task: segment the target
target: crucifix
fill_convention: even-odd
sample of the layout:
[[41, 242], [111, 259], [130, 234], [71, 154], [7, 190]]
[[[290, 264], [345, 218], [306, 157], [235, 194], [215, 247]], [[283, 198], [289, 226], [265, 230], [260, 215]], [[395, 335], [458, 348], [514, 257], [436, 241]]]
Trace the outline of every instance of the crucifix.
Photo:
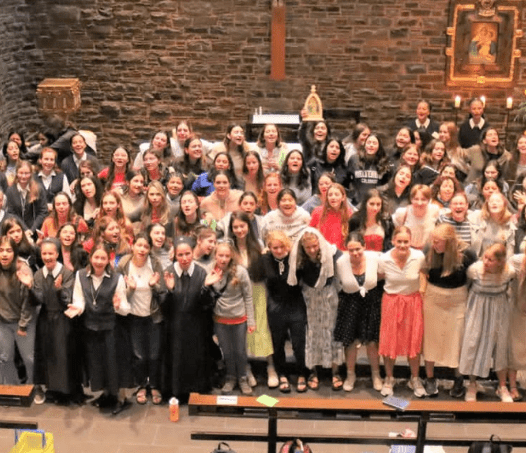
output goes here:
[[271, 15], [271, 67], [270, 78], [273, 80], [285, 80], [285, 40], [286, 36], [285, 25], [285, 7], [284, 0], [272, 0]]

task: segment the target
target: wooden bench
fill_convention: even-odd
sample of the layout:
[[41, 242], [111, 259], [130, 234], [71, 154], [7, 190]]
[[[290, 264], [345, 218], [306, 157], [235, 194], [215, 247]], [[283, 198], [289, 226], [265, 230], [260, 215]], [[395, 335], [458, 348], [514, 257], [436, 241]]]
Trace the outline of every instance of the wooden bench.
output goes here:
[[[474, 439], [426, 438], [427, 423], [526, 423], [526, 403], [476, 402], [472, 403], [449, 401], [412, 400], [405, 411], [398, 411], [383, 404], [381, 400], [326, 399], [322, 398], [280, 398], [275, 406], [269, 407], [257, 402], [257, 397], [236, 397], [230, 404], [228, 398], [214, 395], [204, 395], [192, 393], [189, 400], [189, 414], [193, 416], [203, 415], [237, 417], [241, 416], [264, 418], [268, 419], [268, 433], [193, 432], [190, 438], [198, 440], [223, 440], [268, 442], [268, 453], [275, 453], [277, 442], [282, 442], [294, 437], [293, 433], [286, 435], [278, 434], [277, 423], [279, 419], [349, 421], [385, 421], [389, 422], [404, 421], [416, 422], [418, 427], [416, 438], [400, 438], [365, 436], [301, 436], [303, 441], [309, 443], [368, 444], [384, 445], [401, 444], [416, 445], [416, 453], [423, 453], [424, 445], [469, 446]], [[523, 440], [502, 439], [516, 447], [526, 447], [526, 429]], [[487, 439], [494, 433], [488, 433]]]
[[20, 406], [27, 407], [31, 406], [33, 399], [33, 395], [34, 385], [0, 385], [0, 406]]

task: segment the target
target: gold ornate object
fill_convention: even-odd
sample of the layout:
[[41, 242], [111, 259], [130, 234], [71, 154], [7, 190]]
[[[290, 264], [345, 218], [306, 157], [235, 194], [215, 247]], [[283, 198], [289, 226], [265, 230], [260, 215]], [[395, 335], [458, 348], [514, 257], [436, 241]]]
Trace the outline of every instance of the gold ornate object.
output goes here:
[[304, 105], [304, 109], [307, 113], [305, 117], [302, 118], [303, 121], [323, 121], [323, 109], [321, 100], [316, 92], [316, 86], [312, 84], [310, 93], [307, 97]]
[[49, 78], [44, 80], [38, 85], [36, 94], [38, 101], [38, 108], [42, 113], [69, 114], [78, 111], [81, 105], [80, 90], [80, 82], [78, 78], [69, 78], [59, 79]]

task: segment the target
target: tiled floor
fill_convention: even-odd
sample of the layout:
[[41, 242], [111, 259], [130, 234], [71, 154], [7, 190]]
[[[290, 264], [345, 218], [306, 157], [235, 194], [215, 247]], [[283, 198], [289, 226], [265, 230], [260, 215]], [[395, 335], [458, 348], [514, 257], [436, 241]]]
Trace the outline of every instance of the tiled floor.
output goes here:
[[[170, 423], [167, 406], [156, 407], [151, 405], [141, 406], [134, 404], [130, 410], [117, 416], [101, 414], [89, 404], [81, 408], [67, 408], [46, 404], [28, 408], [0, 407], [0, 419], [8, 420], [37, 421], [40, 428], [54, 434], [56, 453], [210, 453], [218, 443], [210, 441], [191, 441], [190, 436], [193, 431], [265, 432], [266, 420], [250, 418], [189, 417], [187, 407], [182, 407], [180, 422]], [[344, 433], [373, 434], [383, 435], [389, 432], [399, 432], [406, 428], [417, 429], [412, 423], [345, 421], [302, 421], [286, 420], [279, 422], [279, 433], [292, 435]], [[496, 433], [502, 438], [526, 438], [526, 429], [524, 425], [488, 425], [437, 424], [429, 426], [428, 435], [449, 435], [462, 438], [486, 438]], [[330, 391], [329, 381], [325, 380], [319, 392], [309, 392], [297, 396], [303, 398], [316, 397], [339, 398], [379, 398], [379, 394], [373, 390], [368, 379], [359, 379], [355, 390], [350, 394]], [[370, 445], [316, 445], [311, 446], [315, 453], [358, 452], [378, 452], [387, 453], [389, 447]], [[231, 442], [231, 446], [239, 453], [266, 452], [266, 444]], [[13, 445], [13, 431], [0, 430], [0, 453], [9, 452]], [[396, 393], [408, 398], [413, 396], [406, 387], [404, 380], [395, 389]], [[279, 398], [280, 394], [277, 390], [269, 390], [261, 384], [256, 390], [258, 394], [266, 393]], [[447, 453], [467, 452], [467, 448], [446, 448]], [[488, 393], [484, 400], [496, 400], [493, 390], [488, 386]], [[446, 391], [441, 390], [440, 398], [449, 398]], [[518, 453], [524, 453], [525, 449], [513, 449]]]

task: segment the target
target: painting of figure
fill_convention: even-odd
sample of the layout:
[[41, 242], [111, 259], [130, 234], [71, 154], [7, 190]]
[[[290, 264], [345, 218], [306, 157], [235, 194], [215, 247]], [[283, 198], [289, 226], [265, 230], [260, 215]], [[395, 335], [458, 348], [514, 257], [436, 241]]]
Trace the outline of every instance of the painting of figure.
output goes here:
[[469, 47], [469, 64], [493, 64], [496, 62], [497, 52], [497, 45], [498, 27], [497, 23], [483, 22], [477, 22], [472, 24], [471, 31], [471, 41]]

